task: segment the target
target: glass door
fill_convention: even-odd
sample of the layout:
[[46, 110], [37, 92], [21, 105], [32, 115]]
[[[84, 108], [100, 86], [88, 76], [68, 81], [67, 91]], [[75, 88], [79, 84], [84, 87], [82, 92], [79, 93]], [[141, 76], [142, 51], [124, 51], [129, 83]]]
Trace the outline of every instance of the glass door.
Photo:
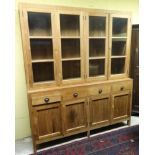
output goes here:
[[88, 32], [87, 30], [86, 39], [88, 44], [87, 51], [87, 80], [95, 80], [106, 79], [107, 73], [107, 48], [108, 30], [107, 21], [108, 16], [105, 14], [97, 14], [89, 13], [88, 18], [88, 20], [86, 20], [87, 24]]
[[53, 32], [52, 28], [53, 20], [53, 15], [49, 12], [50, 13], [34, 12], [29, 11], [28, 13], [27, 11], [28, 25], [28, 29], [29, 31], [28, 35], [29, 39], [30, 47], [32, 70], [33, 83], [36, 84], [52, 83], [56, 82], [55, 81], [55, 75], [54, 64], [53, 37]]
[[129, 46], [130, 24], [129, 16], [122, 16], [112, 15], [110, 21], [110, 29], [111, 27], [110, 34], [110, 42], [109, 40], [110, 48], [110, 79], [120, 78], [123, 77], [127, 77], [128, 71], [127, 61], [129, 61], [129, 56], [128, 56], [130, 49], [129, 51]]
[[61, 61], [62, 71], [61, 75], [62, 83], [67, 83], [78, 82], [82, 80], [83, 78], [82, 71], [83, 73], [83, 69], [82, 50], [81, 52], [82, 46], [82, 28], [81, 17], [79, 12], [77, 13], [62, 12], [59, 16], [60, 26], [60, 41]]

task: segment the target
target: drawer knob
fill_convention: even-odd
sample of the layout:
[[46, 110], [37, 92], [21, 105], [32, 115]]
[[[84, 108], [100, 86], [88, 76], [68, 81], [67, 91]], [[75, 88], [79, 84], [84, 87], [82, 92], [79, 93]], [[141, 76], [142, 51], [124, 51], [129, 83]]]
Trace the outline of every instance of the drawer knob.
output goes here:
[[120, 89], [122, 92], [124, 89], [123, 85]]
[[73, 95], [74, 97], [78, 97], [78, 93], [74, 93]]
[[49, 98], [45, 98], [44, 100], [47, 104], [49, 102]]
[[102, 93], [102, 89], [99, 89], [98, 93], [101, 94]]

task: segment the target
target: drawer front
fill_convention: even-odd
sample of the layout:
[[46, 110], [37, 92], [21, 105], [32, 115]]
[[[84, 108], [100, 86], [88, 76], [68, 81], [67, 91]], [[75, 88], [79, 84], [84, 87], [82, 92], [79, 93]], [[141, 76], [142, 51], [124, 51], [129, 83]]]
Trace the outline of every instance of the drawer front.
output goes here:
[[82, 98], [87, 96], [87, 89], [85, 88], [69, 88], [71, 89], [66, 89], [62, 90], [62, 100], [64, 101], [68, 100], [72, 100]]
[[112, 85], [112, 92], [119, 92], [120, 90], [120, 92], [125, 90], [129, 90], [132, 89], [132, 81], [123, 81], [125, 82], [120, 82], [113, 84]]
[[110, 85], [94, 85], [96, 86], [92, 86], [88, 88], [88, 91], [89, 95], [99, 95], [106, 94], [110, 93], [110, 89], [111, 89]]
[[58, 102], [62, 101], [61, 100], [61, 96], [59, 95], [51, 95], [47, 94], [49, 95], [39, 96], [32, 96], [32, 105], [36, 105], [47, 104]]

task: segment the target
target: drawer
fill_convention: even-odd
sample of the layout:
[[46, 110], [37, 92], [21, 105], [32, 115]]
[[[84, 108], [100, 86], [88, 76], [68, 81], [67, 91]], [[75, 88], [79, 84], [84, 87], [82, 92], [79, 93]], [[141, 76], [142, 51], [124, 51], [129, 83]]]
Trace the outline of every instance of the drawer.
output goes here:
[[62, 101], [61, 100], [61, 96], [59, 95], [46, 95], [42, 96], [32, 96], [32, 105], [36, 105], [47, 104], [58, 102]]
[[87, 92], [86, 88], [69, 88], [71, 89], [66, 89], [62, 90], [62, 100], [67, 101], [65, 100], [70, 100], [86, 97], [87, 96]]
[[132, 82], [130, 81], [123, 81], [125, 82], [120, 82], [113, 84], [112, 85], [112, 92], [116, 92], [121, 91], [128, 90], [132, 89]]
[[110, 85], [97, 85], [89, 87], [88, 86], [88, 91], [89, 95], [99, 95], [106, 94], [110, 93], [110, 89], [111, 89]]

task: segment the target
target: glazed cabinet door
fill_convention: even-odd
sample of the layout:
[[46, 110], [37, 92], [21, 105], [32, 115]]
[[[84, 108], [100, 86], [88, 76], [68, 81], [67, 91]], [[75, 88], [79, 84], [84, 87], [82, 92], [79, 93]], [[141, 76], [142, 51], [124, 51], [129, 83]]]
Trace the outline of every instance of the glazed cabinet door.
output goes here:
[[84, 31], [85, 40], [85, 44], [84, 53], [86, 53], [86, 73], [85, 78], [86, 76], [87, 81], [98, 80], [103, 80], [107, 79], [107, 69], [108, 43], [108, 14], [89, 12], [87, 14], [86, 12]]
[[125, 15], [111, 14], [110, 18], [110, 22], [109, 47], [109, 77], [110, 79], [114, 79], [128, 77], [129, 64], [130, 60], [129, 62], [130, 55], [129, 57], [130, 51], [130, 46], [131, 28], [131, 18], [129, 15]]
[[85, 131], [87, 130], [87, 123], [88, 125], [87, 117], [87, 113], [88, 105], [86, 99], [76, 99], [78, 100], [67, 101], [63, 103], [63, 122], [64, 130], [64, 134], [67, 134]]
[[96, 96], [92, 97], [91, 96], [89, 105], [90, 107], [90, 127], [92, 128], [101, 127], [105, 125], [109, 125], [110, 123], [110, 119], [111, 111], [110, 109], [111, 105], [110, 100], [110, 96], [106, 95], [100, 95]]
[[28, 9], [23, 9], [20, 14], [20, 17], [22, 29], [22, 37], [23, 43], [24, 57], [28, 86], [31, 88], [36, 88], [46, 86], [52, 86], [57, 84], [58, 80], [57, 75], [56, 77], [57, 71], [56, 64], [57, 62], [55, 61], [57, 44], [56, 45], [55, 22], [55, 12], [48, 9], [42, 10], [36, 7]]
[[33, 115], [35, 132], [38, 140], [46, 139], [49, 138], [53, 138], [57, 137], [62, 136], [62, 129], [61, 112], [60, 104], [59, 102], [57, 103], [53, 103], [49, 105], [47, 105], [37, 106], [33, 107]]
[[57, 18], [58, 24], [57, 36], [58, 40], [59, 47], [58, 52], [60, 64], [60, 69], [59, 76], [61, 80], [60, 83], [62, 84], [79, 83], [83, 81], [84, 79], [84, 71], [83, 46], [83, 17], [81, 12], [79, 11], [59, 11]]
[[113, 94], [112, 97], [112, 123], [114, 123], [118, 121], [120, 121], [124, 119], [126, 119], [130, 116], [131, 110], [131, 92], [129, 91], [125, 91], [117, 94]]

